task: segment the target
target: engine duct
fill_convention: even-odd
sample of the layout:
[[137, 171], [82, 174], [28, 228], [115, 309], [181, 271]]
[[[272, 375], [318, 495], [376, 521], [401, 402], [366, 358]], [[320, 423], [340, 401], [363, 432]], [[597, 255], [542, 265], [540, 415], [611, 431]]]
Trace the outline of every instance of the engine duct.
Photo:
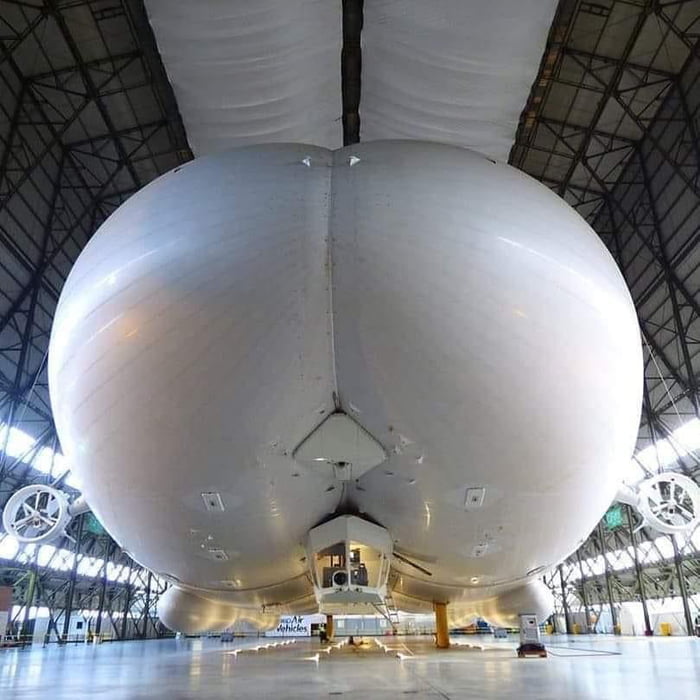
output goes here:
[[88, 506], [82, 497], [71, 503], [67, 494], [51, 486], [39, 484], [31, 484], [20, 489], [11, 496], [3, 509], [2, 520], [5, 531], [22, 543], [45, 544], [64, 536], [67, 528], [73, 517], [89, 510]]
[[700, 488], [691, 478], [676, 472], [663, 472], [641, 482], [634, 487], [624, 487], [618, 492], [616, 500], [635, 507], [644, 519], [640, 527], [648, 526], [662, 533], [670, 535], [684, 533], [690, 533], [700, 524]]

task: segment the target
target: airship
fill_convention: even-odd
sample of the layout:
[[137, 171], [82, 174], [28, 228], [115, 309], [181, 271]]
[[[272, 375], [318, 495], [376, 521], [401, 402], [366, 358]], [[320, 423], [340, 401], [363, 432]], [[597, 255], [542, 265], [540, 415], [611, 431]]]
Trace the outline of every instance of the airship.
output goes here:
[[190, 633], [217, 630], [244, 619], [262, 628], [275, 625], [280, 614], [363, 612], [390, 607], [409, 612], [435, 611], [452, 625], [478, 617], [506, 626], [526, 611], [543, 619], [552, 613], [552, 596], [540, 579], [581, 544], [616, 496], [636, 442], [642, 395], [642, 354], [635, 310], [621, 273], [600, 238], [572, 208], [539, 182], [508, 166], [461, 147], [416, 141], [373, 141], [334, 150], [303, 144], [264, 144], [201, 157], [166, 174], [131, 197], [104, 223], [81, 254], [63, 289], [50, 339], [49, 374], [54, 417], [63, 450], [82, 484], [85, 500], [118, 544], [138, 562], [172, 584], [160, 602], [159, 615], [169, 628]]

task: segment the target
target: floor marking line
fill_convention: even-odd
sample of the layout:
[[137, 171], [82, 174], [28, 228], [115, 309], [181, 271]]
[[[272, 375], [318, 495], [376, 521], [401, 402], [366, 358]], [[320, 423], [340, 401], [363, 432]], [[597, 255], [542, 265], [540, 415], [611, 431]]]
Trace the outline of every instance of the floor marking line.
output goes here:
[[411, 675], [412, 675], [426, 686], [435, 693], [445, 700], [452, 700], [451, 696], [447, 692], [443, 691], [440, 687], [433, 683], [423, 676], [414, 670], [413, 664], [405, 667]]
[[[583, 649], [569, 646], [547, 645], [547, 650], [554, 649], [559, 649], [569, 651], [575, 651], [586, 652], [586, 656], [605, 656], [603, 655], [615, 656], [622, 655], [622, 652], [618, 651], [613, 651], [589, 649]], [[569, 654], [568, 656], [581, 656], [584, 654]], [[565, 656], [560, 654], [552, 654], [556, 656]]]

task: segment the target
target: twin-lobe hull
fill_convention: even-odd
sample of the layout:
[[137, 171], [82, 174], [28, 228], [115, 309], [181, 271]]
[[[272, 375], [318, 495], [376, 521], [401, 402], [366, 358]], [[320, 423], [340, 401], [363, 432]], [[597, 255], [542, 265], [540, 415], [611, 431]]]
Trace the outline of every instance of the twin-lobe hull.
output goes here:
[[[585, 538], [612, 499], [634, 445], [641, 401], [641, 352], [634, 308], [620, 274], [602, 242], [573, 210], [540, 184], [511, 168], [462, 149], [418, 142], [373, 142], [333, 152], [305, 145], [266, 145], [198, 159], [163, 176], [130, 199], [100, 229], [80, 257], [62, 293], [51, 340], [50, 381], [57, 426], [63, 446], [93, 508], [114, 538], [142, 564], [211, 598], [250, 607], [280, 603], [296, 610], [313, 604], [304, 547], [308, 531], [335, 511], [362, 514], [387, 528], [402, 559], [394, 559], [391, 583], [407, 608], [440, 599], [466, 605], [524, 584], [565, 557]], [[387, 460], [355, 478], [340, 478], [329, 463], [300, 463], [293, 452], [329, 414], [343, 410], [383, 447]]]

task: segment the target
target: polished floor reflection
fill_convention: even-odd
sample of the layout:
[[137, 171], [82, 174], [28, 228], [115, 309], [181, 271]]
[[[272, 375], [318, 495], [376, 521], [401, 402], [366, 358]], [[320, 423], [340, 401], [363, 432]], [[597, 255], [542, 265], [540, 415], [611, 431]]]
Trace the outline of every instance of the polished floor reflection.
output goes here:
[[493, 698], [593, 700], [658, 700], [668, 694], [675, 700], [700, 699], [700, 638], [670, 638], [548, 637], [549, 659], [516, 659], [515, 640], [454, 638], [455, 643], [483, 645], [454, 647], [448, 651], [435, 651], [427, 638], [367, 638], [359, 649], [341, 645], [325, 651], [314, 639], [281, 644], [281, 640], [242, 640], [222, 644], [218, 639], [167, 640], [11, 650], [0, 650], [0, 698], [9, 700], [48, 697], [57, 700], [80, 697], [198, 699], [229, 698], [360, 698], [371, 700], [408, 696], [426, 698]]

